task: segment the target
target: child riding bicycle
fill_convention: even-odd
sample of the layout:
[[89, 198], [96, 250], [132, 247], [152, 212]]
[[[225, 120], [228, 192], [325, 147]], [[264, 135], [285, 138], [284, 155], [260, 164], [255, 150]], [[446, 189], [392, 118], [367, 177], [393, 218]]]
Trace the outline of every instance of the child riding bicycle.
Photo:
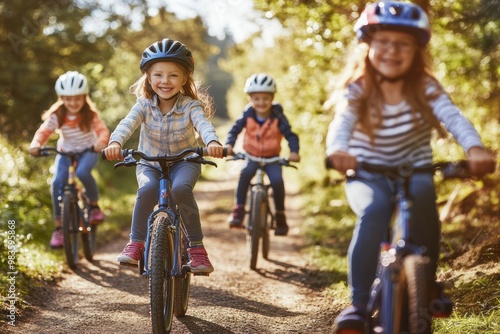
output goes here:
[[[250, 104], [246, 106], [242, 116], [235, 122], [228, 135], [226, 146], [229, 154], [231, 154], [237, 138], [241, 131], [245, 129], [243, 149], [249, 154], [256, 157], [269, 157], [278, 156], [281, 151], [281, 141], [284, 136], [288, 140], [290, 151], [289, 161], [300, 162], [298, 136], [293, 132], [280, 104], [273, 102], [276, 86], [272, 77], [263, 73], [251, 75], [247, 80], [243, 91], [248, 94]], [[275, 235], [280, 236], [288, 235], [288, 227], [285, 214], [285, 191], [281, 167], [278, 163], [266, 165], [265, 169], [273, 190], [276, 213], [276, 226]], [[230, 228], [238, 228], [243, 226], [246, 200], [249, 185], [259, 166], [256, 162], [247, 161], [247, 165], [242, 169], [236, 191], [236, 203], [229, 224]]]
[[[165, 38], [152, 44], [144, 50], [140, 64], [143, 75], [131, 88], [138, 100], [128, 114], [118, 125], [111, 136], [109, 146], [105, 149], [106, 159], [111, 160], [122, 160], [121, 148], [137, 128], [141, 127], [138, 150], [150, 156], [161, 154], [173, 155], [187, 148], [198, 146], [197, 133], [206, 145], [210, 156], [223, 158], [223, 147], [219, 142], [215, 129], [208, 119], [214, 111], [209, 95], [204, 91], [199, 91], [198, 86], [193, 77], [194, 61], [190, 50], [183, 43]], [[193, 189], [201, 173], [201, 165], [183, 161], [170, 165], [173, 201], [177, 203], [186, 226], [190, 246], [188, 250], [190, 257], [189, 264], [191, 273], [209, 273], [214, 270], [204, 246], [199, 210], [193, 194]], [[146, 238], [148, 217], [157, 203], [159, 182], [159, 171], [142, 165], [136, 168], [138, 185], [137, 198], [133, 212], [130, 239], [124, 249], [117, 257], [118, 262], [136, 266], [140, 260]]]
[[[428, 16], [419, 6], [408, 2], [384, 1], [367, 5], [354, 28], [360, 43], [349, 58], [354, 62], [347, 70], [345, 79], [338, 88], [342, 94], [335, 95], [336, 114], [328, 129], [326, 154], [331, 165], [342, 173], [356, 169], [358, 161], [387, 166], [423, 167], [432, 165], [431, 134], [433, 128], [444, 134], [443, 124], [463, 148], [471, 162], [471, 173], [480, 177], [492, 168], [493, 159], [484, 148], [478, 133], [453, 103], [438, 81], [431, 73], [427, 47], [431, 34]], [[351, 306], [340, 314], [336, 321], [336, 330], [351, 329], [362, 331], [371, 284], [375, 279], [379, 247], [388, 228], [393, 212], [394, 187], [389, 176], [358, 169], [355, 177], [348, 180], [345, 187], [347, 198], [352, 209], [358, 217], [348, 253], [349, 261], [349, 283], [351, 290]], [[432, 173], [417, 173], [410, 180], [410, 194], [413, 200], [412, 216], [418, 224], [412, 232], [416, 244], [425, 246], [435, 274], [439, 253], [440, 224], [436, 204], [436, 197]]]
[[[102, 121], [96, 108], [88, 95], [89, 90], [87, 80], [85, 76], [76, 71], [68, 71], [57, 79], [55, 86], [55, 90], [59, 98], [43, 115], [44, 122], [36, 132], [30, 145], [29, 152], [32, 156], [39, 156], [40, 148], [47, 143], [51, 135], [55, 132], [60, 135], [57, 144], [58, 151], [79, 152], [93, 146], [95, 152], [87, 152], [77, 158], [78, 164], [76, 175], [85, 188], [91, 209], [89, 218], [92, 224], [97, 224], [103, 222], [104, 216], [98, 205], [98, 191], [96, 183], [91, 173], [98, 160], [99, 156], [96, 152], [100, 152], [107, 144], [110, 133], [104, 122]], [[50, 242], [51, 248], [59, 248], [63, 246], [63, 240], [61, 214], [58, 198], [68, 178], [68, 168], [71, 162], [69, 158], [58, 154], [54, 163], [56, 168], [51, 186], [51, 190], [55, 227]]]

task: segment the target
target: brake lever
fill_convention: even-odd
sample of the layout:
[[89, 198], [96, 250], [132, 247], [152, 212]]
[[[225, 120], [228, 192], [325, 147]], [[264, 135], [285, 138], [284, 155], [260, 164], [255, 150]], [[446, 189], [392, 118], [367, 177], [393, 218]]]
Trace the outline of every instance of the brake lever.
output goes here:
[[114, 165], [115, 169], [122, 166], [129, 167], [135, 166], [137, 165], [137, 161], [133, 156], [129, 155], [125, 157], [124, 161], [117, 163]]

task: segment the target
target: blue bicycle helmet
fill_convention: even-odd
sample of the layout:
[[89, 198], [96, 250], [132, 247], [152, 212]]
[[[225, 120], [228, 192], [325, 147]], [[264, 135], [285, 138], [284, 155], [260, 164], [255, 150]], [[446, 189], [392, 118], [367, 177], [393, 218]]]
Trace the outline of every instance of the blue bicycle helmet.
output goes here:
[[359, 41], [369, 41], [375, 32], [381, 30], [395, 30], [409, 33], [415, 36], [420, 46], [423, 47], [428, 44], [431, 36], [431, 30], [428, 16], [422, 8], [415, 4], [406, 2], [392, 1], [381, 1], [367, 5], [356, 23], [354, 29]]
[[190, 71], [194, 71], [194, 60], [191, 51], [183, 44], [177, 41], [165, 38], [152, 44], [144, 50], [140, 64], [140, 70], [145, 73], [145, 65], [149, 63], [164, 60], [172, 60], [177, 61], [187, 66]]

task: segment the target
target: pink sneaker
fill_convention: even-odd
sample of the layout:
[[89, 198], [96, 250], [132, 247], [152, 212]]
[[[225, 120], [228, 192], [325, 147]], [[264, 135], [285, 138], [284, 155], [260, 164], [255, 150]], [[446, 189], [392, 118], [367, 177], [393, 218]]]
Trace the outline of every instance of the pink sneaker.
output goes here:
[[135, 242], [129, 241], [122, 252], [117, 256], [116, 260], [122, 264], [126, 265], [137, 266], [140, 259], [145, 248], [143, 242]]
[[198, 273], [207, 274], [213, 272], [214, 268], [208, 259], [208, 255], [204, 247], [205, 246], [195, 246], [197, 247], [188, 248], [188, 251], [190, 260], [188, 264], [187, 264], [190, 268], [191, 273]]
[[98, 206], [94, 208], [92, 208], [90, 212], [90, 223], [95, 225], [96, 224], [101, 224], [104, 219], [104, 215]]
[[64, 239], [63, 234], [61, 229], [56, 229], [52, 234], [51, 238], [50, 243], [51, 248], [62, 248]]

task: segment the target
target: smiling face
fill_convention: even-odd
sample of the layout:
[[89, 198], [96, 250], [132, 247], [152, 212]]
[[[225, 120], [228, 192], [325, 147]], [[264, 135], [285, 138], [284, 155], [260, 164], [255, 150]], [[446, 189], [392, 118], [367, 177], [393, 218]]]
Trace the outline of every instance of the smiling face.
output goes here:
[[75, 115], [79, 113], [83, 107], [85, 103], [86, 99], [86, 95], [78, 95], [74, 96], [61, 96], [64, 105], [67, 110], [68, 114], [73, 115]]
[[370, 43], [370, 47], [368, 55], [371, 64], [379, 73], [388, 78], [396, 78], [402, 76], [407, 73], [411, 66], [415, 57], [416, 52], [418, 48], [416, 41], [413, 35], [407, 33], [392, 31], [382, 31], [384, 30], [375, 32]]
[[266, 117], [268, 116], [270, 112], [272, 107], [272, 103], [274, 96], [272, 93], [260, 92], [256, 92], [254, 93], [250, 93], [249, 95], [249, 99], [258, 116], [262, 117]]
[[162, 61], [163, 62], [158, 62], [152, 65], [150, 70], [148, 80], [154, 92], [162, 99], [167, 100], [175, 96], [182, 88], [187, 81], [186, 77], [180, 66], [174, 62]]

